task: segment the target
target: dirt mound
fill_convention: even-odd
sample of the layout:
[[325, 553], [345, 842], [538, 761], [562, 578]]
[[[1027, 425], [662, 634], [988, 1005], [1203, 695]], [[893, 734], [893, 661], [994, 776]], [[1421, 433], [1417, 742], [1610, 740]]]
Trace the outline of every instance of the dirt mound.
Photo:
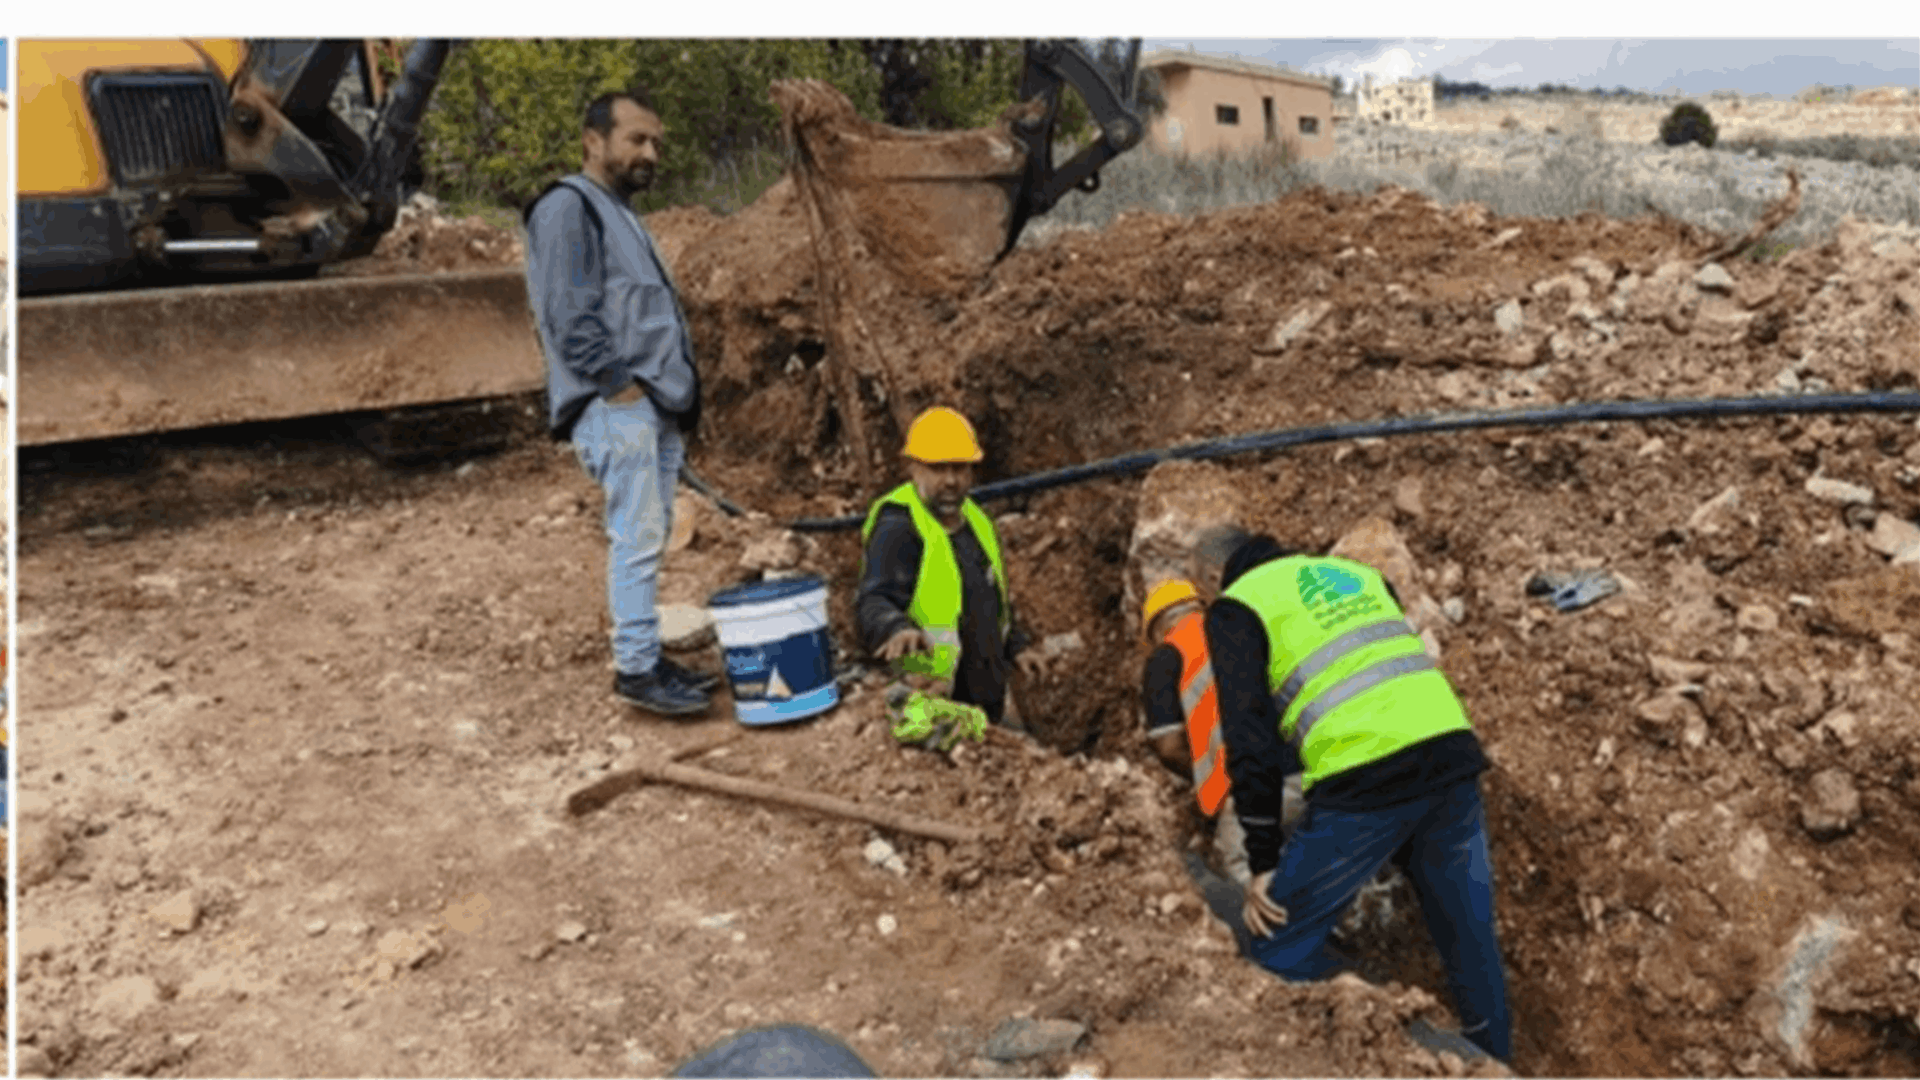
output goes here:
[[378, 275], [487, 269], [517, 265], [524, 261], [524, 242], [519, 231], [495, 224], [477, 214], [455, 219], [444, 214], [438, 201], [424, 195], [416, 195], [401, 210], [392, 228], [383, 236], [371, 255], [341, 267], [339, 272], [357, 275]]
[[[1405, 527], [1437, 600], [1465, 614], [1443, 637], [1447, 662], [1499, 764], [1488, 785], [1527, 1070], [1615, 1073], [1910, 1069], [1920, 983], [1900, 965], [1920, 947], [1892, 877], [1920, 858], [1920, 838], [1904, 824], [1920, 806], [1910, 701], [1918, 697], [1910, 640], [1832, 637], [1827, 588], [1886, 565], [1863, 541], [1872, 515], [1822, 503], [1805, 486], [1817, 474], [1868, 484], [1883, 515], [1920, 518], [1920, 437], [1910, 419], [1801, 419], [1511, 432], [1307, 449], [1267, 464], [1233, 463], [1259, 526], [1322, 547], [1368, 515], [1383, 515]], [[1268, 204], [1189, 219], [1143, 213], [1012, 254], [935, 334], [907, 341], [904, 362], [960, 365], [961, 401], [987, 442], [986, 481], [1212, 435], [1344, 419], [1573, 400], [1911, 388], [1920, 341], [1908, 231], [1851, 221], [1833, 244], [1768, 262], [1699, 263], [1721, 240], [1668, 218], [1507, 220], [1389, 188], [1369, 197], [1308, 191]], [[1107, 752], [1136, 752], [1132, 682], [1141, 659], [1122, 581], [1138, 485], [1114, 479], [1002, 506], [1017, 603], [1040, 635], [1076, 630], [1086, 645], [1035, 698], [1063, 741], [1099, 729]], [[763, 368], [767, 383], [733, 386], [735, 416], [758, 415], [756, 436], [829, 452], [834, 428], [818, 369]], [[774, 513], [843, 512], [864, 498], [844, 459], [801, 451], [759, 500]], [[1521, 591], [1535, 570], [1612, 567], [1636, 587], [1595, 612], [1558, 617]], [[1696, 512], [1736, 488], [1737, 526]], [[827, 566], [853, 566], [858, 548], [841, 536], [826, 540]], [[1410, 957], [1404, 977], [1437, 990], [1437, 968]], [[707, 452], [734, 461], [740, 445], [720, 429]], [[1893, 671], [1888, 696], [1867, 691], [1867, 671]], [[1421, 488], [1412, 514], [1393, 498], [1408, 483]], [[1846, 831], [1806, 825], [1840, 812]], [[1842, 880], [1848, 864], [1886, 868]], [[775, 415], [812, 420], [772, 431]]]

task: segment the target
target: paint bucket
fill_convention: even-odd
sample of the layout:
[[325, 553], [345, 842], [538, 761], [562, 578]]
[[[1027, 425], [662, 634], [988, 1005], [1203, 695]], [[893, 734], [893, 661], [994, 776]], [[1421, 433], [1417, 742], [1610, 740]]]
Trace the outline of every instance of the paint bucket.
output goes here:
[[738, 722], [753, 726], [780, 724], [808, 718], [833, 708], [840, 698], [833, 675], [825, 583], [817, 576], [744, 584], [712, 594], [708, 603], [722, 650]]

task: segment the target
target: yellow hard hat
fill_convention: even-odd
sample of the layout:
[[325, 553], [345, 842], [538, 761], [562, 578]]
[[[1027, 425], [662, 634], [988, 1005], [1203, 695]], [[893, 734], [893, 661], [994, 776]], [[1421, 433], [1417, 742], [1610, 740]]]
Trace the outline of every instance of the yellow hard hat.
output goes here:
[[947, 463], [974, 463], [982, 460], [983, 455], [971, 424], [956, 410], [937, 405], [922, 412], [910, 426], [903, 455], [926, 464]]
[[1149, 594], [1143, 606], [1142, 617], [1143, 633], [1149, 632], [1155, 618], [1174, 605], [1183, 601], [1198, 599], [1198, 593], [1193, 583], [1185, 579], [1170, 579], [1156, 586]]

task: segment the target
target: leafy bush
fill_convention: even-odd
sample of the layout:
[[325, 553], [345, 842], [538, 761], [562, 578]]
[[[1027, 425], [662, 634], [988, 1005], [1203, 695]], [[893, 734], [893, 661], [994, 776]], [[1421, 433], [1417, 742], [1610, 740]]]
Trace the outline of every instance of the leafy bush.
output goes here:
[[1709, 113], [1703, 106], [1693, 102], [1683, 102], [1675, 107], [1661, 123], [1658, 136], [1665, 145], [1676, 146], [1694, 141], [1705, 148], [1712, 148], [1717, 140], [1717, 130]]
[[580, 167], [581, 121], [586, 105], [602, 92], [638, 86], [650, 97], [667, 130], [657, 187], [640, 200], [645, 211], [673, 204], [707, 180], [715, 163], [731, 163], [779, 145], [779, 114], [766, 95], [769, 83], [781, 78], [822, 78], [840, 88], [864, 115], [877, 116], [879, 75], [856, 44], [813, 40], [486, 40], [475, 41], [450, 56], [424, 125], [424, 160], [431, 190], [452, 201], [521, 205], [553, 179]]

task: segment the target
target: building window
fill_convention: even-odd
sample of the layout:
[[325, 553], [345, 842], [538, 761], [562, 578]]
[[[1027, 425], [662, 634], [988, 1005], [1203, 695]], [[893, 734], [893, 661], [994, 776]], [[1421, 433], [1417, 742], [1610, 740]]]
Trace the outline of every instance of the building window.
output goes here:
[[1298, 120], [1299, 134], [1306, 136], [1318, 136], [1318, 117], [1302, 116]]
[[1237, 106], [1223, 105], [1216, 105], [1216, 121], [1222, 125], [1237, 125], [1239, 121], [1239, 111]]

